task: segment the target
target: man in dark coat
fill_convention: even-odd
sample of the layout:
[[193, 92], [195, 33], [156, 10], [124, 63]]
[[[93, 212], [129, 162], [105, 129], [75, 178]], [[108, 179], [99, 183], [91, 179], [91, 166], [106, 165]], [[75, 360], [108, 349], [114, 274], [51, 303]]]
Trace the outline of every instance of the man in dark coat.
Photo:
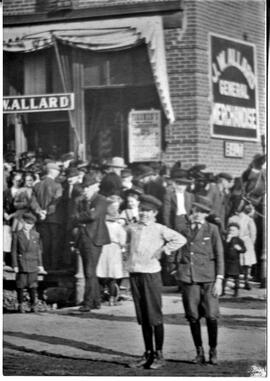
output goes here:
[[34, 187], [34, 194], [36, 195], [37, 201], [41, 208], [46, 213], [46, 217], [44, 220], [40, 221], [37, 227], [40, 234], [43, 248], [43, 262], [46, 269], [53, 270], [57, 268], [58, 263], [61, 239], [62, 239], [61, 230], [61, 225], [63, 222], [63, 211], [61, 206], [61, 202], [63, 191], [62, 185], [56, 180], [60, 173], [60, 168], [55, 162], [50, 162], [46, 165], [47, 175], [39, 182]]
[[107, 209], [107, 204], [106, 197], [98, 193], [99, 184], [94, 176], [89, 175], [85, 175], [82, 185], [84, 189], [84, 197], [79, 202], [75, 220], [75, 225], [79, 226], [80, 230], [79, 237], [79, 248], [82, 258], [84, 275], [85, 277], [85, 285], [83, 305], [79, 310], [82, 312], [88, 312], [92, 309], [100, 309], [100, 290], [98, 280], [96, 274], [96, 269], [101, 251], [103, 245], [110, 243], [109, 233], [105, 222], [105, 218]]
[[190, 213], [193, 200], [194, 202], [194, 195], [187, 191], [187, 186], [191, 184], [192, 180], [188, 179], [186, 170], [181, 169], [174, 169], [171, 173], [172, 186], [166, 190], [163, 202], [163, 222], [166, 226], [175, 230], [182, 234], [186, 226], [186, 221], [187, 217]]
[[191, 331], [197, 354], [194, 363], [205, 363], [205, 359], [201, 335], [200, 318], [205, 316], [207, 324], [210, 349], [209, 354], [209, 362], [213, 364], [217, 364], [217, 354], [216, 350], [218, 325], [217, 324], [219, 313], [218, 297], [222, 292], [222, 284], [224, 276], [224, 268], [223, 247], [220, 235], [217, 227], [207, 222], [206, 218], [210, 212], [211, 208], [211, 204], [208, 200], [201, 196], [198, 202], [193, 202], [192, 213], [190, 219], [191, 223], [187, 227], [186, 233], [187, 244], [181, 248], [181, 256], [178, 269], [179, 273], [179, 279], [182, 283], [183, 303], [187, 320], [189, 321]]

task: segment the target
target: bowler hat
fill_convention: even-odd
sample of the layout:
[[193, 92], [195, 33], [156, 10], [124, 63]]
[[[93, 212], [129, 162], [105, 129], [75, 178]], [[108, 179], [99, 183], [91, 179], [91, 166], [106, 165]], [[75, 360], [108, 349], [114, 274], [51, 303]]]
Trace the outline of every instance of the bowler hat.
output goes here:
[[113, 157], [113, 158], [109, 160], [106, 164], [106, 166], [110, 167], [121, 168], [125, 168], [128, 166], [125, 163], [123, 158], [121, 157]]
[[208, 213], [211, 211], [212, 207], [211, 199], [210, 201], [207, 197], [201, 196], [197, 196], [195, 200], [197, 200], [191, 204], [193, 205], [191, 206], [195, 206], [205, 212]]
[[98, 183], [98, 181], [96, 177], [97, 176], [89, 175], [91, 174], [86, 174], [83, 179], [82, 186], [83, 188], [88, 187], [97, 183]]
[[68, 178], [77, 177], [79, 174], [79, 172], [76, 167], [71, 167], [67, 169], [66, 173], [66, 177]]
[[25, 212], [22, 216], [23, 220], [27, 223], [35, 224], [37, 220], [37, 218], [33, 214], [29, 212]]
[[145, 209], [148, 210], [157, 210], [162, 206], [162, 202], [160, 200], [155, 197], [151, 195], [142, 194], [140, 197], [140, 207]]
[[61, 159], [62, 162], [65, 162], [66, 161], [75, 159], [75, 153], [73, 152], [70, 152], [63, 154], [60, 159]]
[[230, 181], [234, 178], [228, 173], [222, 172], [218, 174], [217, 177], [218, 178], [222, 178], [227, 180]]
[[192, 180], [188, 178], [188, 174], [186, 170], [180, 168], [178, 169], [173, 169], [171, 172], [171, 176], [170, 176], [172, 180], [180, 184], [187, 185], [191, 183], [192, 181]]

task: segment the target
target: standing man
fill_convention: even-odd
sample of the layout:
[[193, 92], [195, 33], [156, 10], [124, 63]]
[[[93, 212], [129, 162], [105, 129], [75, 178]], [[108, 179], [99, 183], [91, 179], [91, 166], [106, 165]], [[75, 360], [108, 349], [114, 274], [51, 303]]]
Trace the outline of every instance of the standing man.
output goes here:
[[38, 226], [43, 248], [43, 261], [45, 269], [54, 270], [57, 268], [61, 241], [61, 225], [63, 221], [63, 214], [61, 206], [61, 202], [63, 192], [62, 185], [56, 180], [60, 173], [60, 168], [55, 162], [49, 162], [46, 166], [47, 173], [43, 180], [35, 184], [34, 191], [39, 205], [46, 215], [45, 219], [39, 222]]
[[101, 181], [100, 186], [100, 193], [105, 196], [108, 197], [112, 195], [116, 195], [120, 196], [122, 191], [121, 171], [127, 167], [122, 157], [113, 157], [106, 165], [107, 169], [107, 173], [106, 173]]
[[192, 180], [188, 179], [187, 173], [188, 172], [180, 168], [181, 169], [175, 169], [171, 172], [171, 176], [172, 186], [167, 189], [164, 197], [163, 210], [163, 221], [166, 226], [175, 230], [182, 234], [186, 226], [187, 217], [190, 213], [193, 200], [194, 202], [194, 195], [187, 191], [187, 187], [192, 183]]
[[227, 173], [223, 172], [216, 176], [217, 180], [216, 184], [211, 183], [208, 191], [206, 197], [210, 199], [212, 207], [211, 206], [211, 211], [217, 218], [220, 225], [220, 229], [221, 233], [225, 232], [227, 222], [230, 212], [231, 207], [230, 203], [231, 191], [230, 191], [234, 183], [233, 177]]
[[100, 289], [96, 273], [96, 269], [101, 252], [102, 246], [110, 243], [109, 233], [105, 222], [105, 218], [107, 210], [107, 202], [106, 197], [98, 193], [99, 184], [96, 178], [91, 175], [85, 175], [82, 185], [83, 187], [84, 197], [79, 203], [75, 220], [75, 224], [80, 227], [79, 240], [79, 248], [82, 258], [85, 281], [85, 286], [83, 304], [78, 311], [85, 312], [89, 312], [93, 309], [99, 309], [101, 304], [100, 297]]
[[189, 321], [192, 337], [196, 348], [197, 354], [193, 362], [196, 363], [205, 363], [205, 358], [201, 334], [200, 318], [205, 316], [207, 325], [210, 351], [209, 352], [209, 362], [214, 365], [217, 364], [217, 347], [218, 325], [219, 307], [218, 298], [222, 293], [222, 286], [224, 274], [224, 266], [223, 247], [220, 235], [218, 229], [215, 225], [209, 223], [205, 220], [211, 210], [211, 204], [209, 200], [201, 196], [198, 201], [193, 203], [192, 212], [186, 234], [187, 243], [181, 250], [181, 256], [179, 266], [179, 279], [182, 283], [182, 289], [183, 303], [187, 320]]

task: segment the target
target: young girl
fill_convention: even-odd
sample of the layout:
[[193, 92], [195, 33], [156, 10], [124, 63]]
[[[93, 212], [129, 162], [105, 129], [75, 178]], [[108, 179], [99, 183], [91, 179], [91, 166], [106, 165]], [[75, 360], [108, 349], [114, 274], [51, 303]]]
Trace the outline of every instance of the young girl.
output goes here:
[[240, 263], [244, 270], [245, 289], [250, 290], [251, 288], [249, 281], [249, 277], [251, 270], [251, 266], [256, 263], [256, 257], [254, 245], [255, 243], [257, 231], [255, 223], [252, 217], [249, 216], [251, 205], [243, 205], [243, 203], [240, 203], [235, 215], [229, 218], [229, 223], [235, 223], [239, 224], [240, 228], [240, 233], [239, 237], [243, 240], [246, 248], [246, 252], [240, 255]]
[[122, 226], [119, 221], [119, 207], [122, 199], [118, 196], [114, 195], [107, 198], [108, 202], [107, 214], [106, 219], [106, 224], [109, 232], [111, 243], [104, 245], [98, 262], [97, 269], [96, 273], [98, 278], [106, 279], [108, 285], [110, 298], [109, 301], [109, 305], [112, 306], [117, 304], [116, 296], [117, 292], [116, 280], [124, 277], [123, 269], [122, 250], [124, 249], [126, 241], [126, 231]]

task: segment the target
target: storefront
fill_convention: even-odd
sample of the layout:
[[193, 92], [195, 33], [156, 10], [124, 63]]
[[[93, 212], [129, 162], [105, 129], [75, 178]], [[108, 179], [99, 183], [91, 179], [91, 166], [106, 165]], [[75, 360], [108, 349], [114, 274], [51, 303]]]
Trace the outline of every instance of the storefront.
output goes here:
[[[130, 161], [128, 126], [129, 116], [132, 110], [156, 110], [160, 113], [159, 134], [164, 139], [165, 124], [175, 121], [169, 91], [162, 20], [160, 16], [106, 20], [102, 22], [89, 21], [4, 28], [4, 51], [5, 57], [4, 72], [5, 78], [4, 97], [5, 150], [16, 148], [17, 155], [27, 150], [36, 150], [39, 146], [47, 153], [56, 144], [60, 154], [71, 150], [77, 152], [82, 159], [91, 159], [99, 161], [115, 156], [123, 156], [126, 161]], [[10, 96], [17, 97], [19, 103], [22, 95], [40, 96], [48, 94], [54, 95], [60, 93], [74, 93], [74, 109], [65, 110], [59, 107], [55, 110], [43, 107], [32, 110], [18, 106], [11, 102]], [[161, 148], [155, 160], [161, 160]], [[14, 133], [20, 129], [19, 137]], [[18, 115], [20, 119], [20, 127], [18, 125]]]

